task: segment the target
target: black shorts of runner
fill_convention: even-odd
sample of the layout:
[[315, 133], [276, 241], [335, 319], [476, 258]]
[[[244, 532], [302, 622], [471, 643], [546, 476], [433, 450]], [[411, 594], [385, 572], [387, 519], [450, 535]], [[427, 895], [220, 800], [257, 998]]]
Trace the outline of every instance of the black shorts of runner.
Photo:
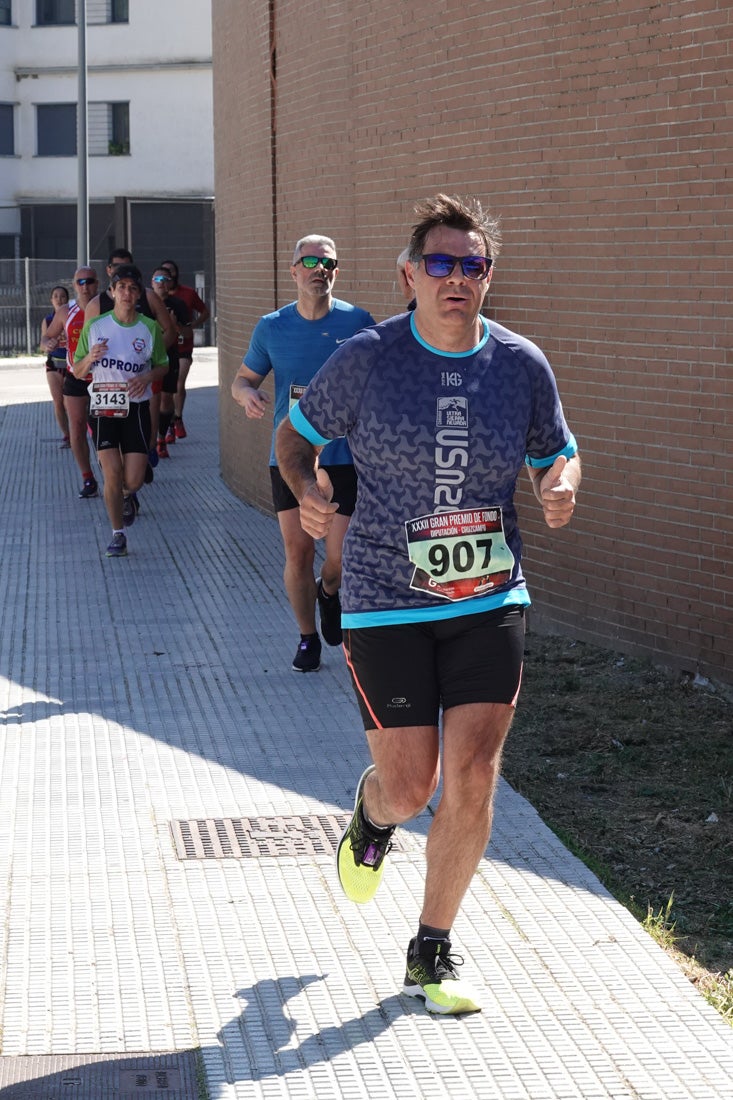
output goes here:
[[76, 379], [71, 373], [67, 373], [64, 381], [63, 392], [63, 396], [89, 398], [88, 388], [89, 382], [82, 379]]
[[66, 358], [55, 358], [52, 356], [48, 356], [45, 364], [47, 372], [53, 371], [63, 373], [61, 374], [66, 374]]
[[97, 451], [116, 448], [120, 449], [123, 454], [134, 453], [148, 454], [151, 428], [149, 401], [131, 402], [128, 417], [89, 417], [88, 421], [92, 432], [92, 438]]
[[[329, 474], [333, 487], [333, 500], [339, 504], [338, 513], [343, 515], [352, 516], [356, 501], [357, 479], [354, 467], [350, 464], [340, 464], [338, 465], [327, 465], [322, 468]], [[291, 510], [299, 507], [299, 503], [282, 477], [277, 466], [270, 466], [273, 505], [276, 512]]]
[[174, 395], [177, 391], [179, 375], [179, 364], [177, 359], [174, 367], [172, 364], [165, 375], [163, 376], [161, 390], [166, 393]]
[[365, 730], [414, 726], [438, 726], [440, 710], [471, 703], [498, 703], [515, 705], [520, 686], [524, 651], [525, 619], [523, 605], [511, 605], [500, 609], [444, 620], [344, 630], [344, 648]]

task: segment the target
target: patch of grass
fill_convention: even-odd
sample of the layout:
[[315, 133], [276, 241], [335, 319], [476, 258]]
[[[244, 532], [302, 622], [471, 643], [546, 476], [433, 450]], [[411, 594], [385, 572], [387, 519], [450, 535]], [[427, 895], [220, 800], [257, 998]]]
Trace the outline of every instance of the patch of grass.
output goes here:
[[651, 906], [647, 906], [647, 914], [643, 921], [643, 926], [661, 947], [669, 951], [676, 946], [677, 938], [675, 934], [676, 922], [672, 918], [672, 908], [674, 897], [673, 893], [669, 898], [665, 907], [660, 909], [655, 913]]
[[198, 1095], [198, 1100], [210, 1100], [210, 1093], [208, 1087], [203, 1056], [201, 1049], [199, 1047], [196, 1051], [196, 1083]]
[[708, 1002], [733, 1026], [733, 968], [722, 975], [714, 976], [713, 981], [705, 980], [701, 981], [699, 987]]
[[505, 746], [503, 772], [507, 780], [530, 801], [563, 842], [590, 867], [609, 890], [677, 960], [694, 983], [725, 1018], [733, 1022], [733, 703], [726, 691], [656, 667], [650, 662], [566, 638], [533, 634], [528, 635], [523, 687], [512, 732]]

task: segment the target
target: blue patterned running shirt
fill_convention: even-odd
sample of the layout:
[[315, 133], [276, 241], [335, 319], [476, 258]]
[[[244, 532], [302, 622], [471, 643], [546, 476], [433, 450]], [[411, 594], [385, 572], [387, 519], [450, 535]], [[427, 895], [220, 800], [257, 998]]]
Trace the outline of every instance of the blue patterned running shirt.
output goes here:
[[358, 500], [344, 542], [342, 590], [343, 626], [348, 628], [442, 619], [530, 601], [521, 569], [522, 547], [513, 500], [517, 478], [524, 464], [548, 468], [559, 455], [574, 456], [578, 447], [566, 423], [552, 370], [545, 356], [533, 343], [482, 317], [485, 333], [477, 346], [466, 353], [443, 353], [421, 340], [412, 315], [406, 313], [358, 334], [329, 358], [289, 414], [295, 430], [316, 445], [346, 434], [358, 477]]

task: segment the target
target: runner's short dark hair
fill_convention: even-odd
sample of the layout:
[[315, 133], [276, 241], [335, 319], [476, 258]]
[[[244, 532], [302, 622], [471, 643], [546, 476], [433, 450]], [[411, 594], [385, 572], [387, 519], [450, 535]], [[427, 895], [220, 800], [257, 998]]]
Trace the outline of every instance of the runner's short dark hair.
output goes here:
[[440, 226], [456, 229], [466, 232], [474, 232], [481, 236], [485, 244], [486, 254], [494, 260], [499, 256], [501, 238], [498, 220], [486, 211], [476, 197], [450, 196], [441, 192], [432, 197], [418, 202], [415, 207], [415, 212], [419, 220], [414, 226], [408, 249], [410, 262], [417, 262], [423, 254], [426, 238], [431, 230]]
[[113, 286], [122, 279], [126, 279], [134, 281], [142, 294], [144, 288], [142, 275], [138, 267], [132, 264], [121, 264], [111, 277], [111, 285]]
[[133, 257], [130, 251], [124, 248], [114, 248], [108, 257], [107, 266], [111, 266], [116, 260], [129, 264], [133, 264]]

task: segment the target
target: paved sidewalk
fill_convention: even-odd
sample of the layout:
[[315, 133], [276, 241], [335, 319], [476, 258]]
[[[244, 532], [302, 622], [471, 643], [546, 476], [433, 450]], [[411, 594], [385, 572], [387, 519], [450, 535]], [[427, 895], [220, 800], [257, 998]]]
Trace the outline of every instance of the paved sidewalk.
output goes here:
[[334, 873], [332, 848], [368, 756], [340, 651], [326, 650], [320, 673], [302, 676], [289, 670], [297, 638], [281, 585], [282, 555], [276, 523], [232, 497], [219, 476], [215, 352], [196, 350], [186, 410], [189, 438], [176, 444], [141, 495], [142, 511], [129, 533], [129, 558], [105, 559], [109, 528], [102, 500], [78, 501], [79, 478], [70, 452], [61, 452], [41, 362], [0, 362], [0, 1092], [1, 1100], [91, 1097], [241, 1100], [256, 1098], [495, 1100], [732, 1100], [733, 1033], [638, 925], [545, 827], [529, 804], [502, 783], [492, 840], [453, 932], [466, 976], [484, 983], [483, 1013], [462, 1019], [436, 1019], [400, 992], [406, 946], [419, 914], [428, 813], [402, 833], [376, 900], [362, 908], [344, 901]]

